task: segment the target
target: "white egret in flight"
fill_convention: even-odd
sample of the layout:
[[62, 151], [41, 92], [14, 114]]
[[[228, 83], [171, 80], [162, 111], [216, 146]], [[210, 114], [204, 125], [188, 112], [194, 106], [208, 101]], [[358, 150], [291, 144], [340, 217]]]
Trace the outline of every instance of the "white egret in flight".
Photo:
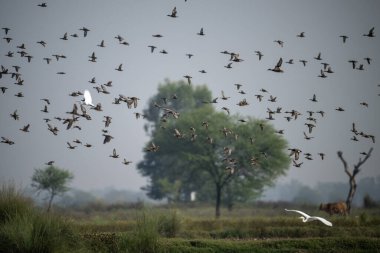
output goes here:
[[84, 98], [84, 104], [93, 106], [94, 107], [95, 107], [92, 102], [92, 98], [90, 93], [87, 89], [85, 90], [84, 91], [84, 96], [83, 94]]
[[308, 222], [312, 221], [317, 220], [323, 223], [328, 226], [332, 226], [332, 223], [329, 221], [321, 217], [315, 216], [311, 216], [301, 211], [297, 210], [291, 210], [285, 209], [285, 211], [297, 212], [298, 213], [302, 215], [302, 216], [298, 218], [301, 218], [303, 222]]

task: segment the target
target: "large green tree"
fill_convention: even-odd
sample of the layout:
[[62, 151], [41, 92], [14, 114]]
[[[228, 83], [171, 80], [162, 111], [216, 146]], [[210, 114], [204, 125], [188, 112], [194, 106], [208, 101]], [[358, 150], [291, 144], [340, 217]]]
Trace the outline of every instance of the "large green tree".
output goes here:
[[[245, 201], [260, 194], [264, 186], [272, 184], [275, 178], [283, 174], [289, 166], [289, 158], [285, 151], [287, 144], [281, 135], [276, 134], [275, 129], [265, 121], [247, 117], [244, 122], [239, 121], [239, 115], [230, 116], [223, 112], [217, 112], [212, 105], [203, 101], [211, 101], [211, 92], [204, 86], [197, 87], [189, 86], [181, 82], [177, 83], [168, 83], [164, 85], [160, 85], [158, 94], [151, 99], [151, 105], [145, 112], [150, 120], [151, 140], [147, 146], [154, 144], [159, 150], [146, 149], [144, 160], [137, 165], [141, 174], [150, 178], [150, 183], [145, 187], [149, 196], [155, 199], [167, 198], [174, 201], [187, 200], [191, 191], [196, 191], [199, 199], [203, 201], [215, 201], [215, 216], [220, 217], [221, 200], [232, 202], [237, 201]], [[159, 103], [159, 98], [173, 94], [181, 94], [173, 104], [167, 101]], [[179, 114], [175, 117], [170, 111], [174, 111]]]
[[52, 202], [55, 196], [65, 193], [69, 189], [67, 185], [74, 177], [72, 173], [66, 170], [65, 170], [51, 165], [47, 167], [42, 169], [35, 169], [34, 173], [32, 176], [32, 186], [39, 194], [42, 190], [48, 192], [48, 203], [47, 212], [50, 212]]

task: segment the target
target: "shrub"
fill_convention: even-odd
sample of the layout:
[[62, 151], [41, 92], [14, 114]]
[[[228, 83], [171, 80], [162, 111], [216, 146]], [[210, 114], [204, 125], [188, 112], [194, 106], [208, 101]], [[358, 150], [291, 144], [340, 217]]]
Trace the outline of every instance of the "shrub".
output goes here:
[[182, 221], [180, 216], [177, 210], [173, 210], [168, 213], [169, 214], [164, 214], [159, 217], [158, 224], [158, 230], [161, 235], [168, 237], [176, 237], [180, 231], [181, 229]]
[[77, 252], [82, 249], [80, 241], [79, 235], [73, 228], [72, 224], [55, 215], [42, 213], [38, 210], [34, 208], [29, 200], [23, 197], [21, 193], [12, 185], [3, 185], [0, 192], [0, 215], [1, 219], [0, 230], [0, 252], [18, 253], [39, 252], [37, 253], [52, 252]]
[[126, 252], [139, 253], [151, 253], [158, 252], [159, 249], [158, 244], [159, 237], [158, 228], [158, 220], [156, 216], [151, 212], [144, 210], [137, 214], [136, 221], [136, 226], [134, 230], [131, 234], [127, 234], [122, 237], [120, 243], [120, 248], [128, 251]]

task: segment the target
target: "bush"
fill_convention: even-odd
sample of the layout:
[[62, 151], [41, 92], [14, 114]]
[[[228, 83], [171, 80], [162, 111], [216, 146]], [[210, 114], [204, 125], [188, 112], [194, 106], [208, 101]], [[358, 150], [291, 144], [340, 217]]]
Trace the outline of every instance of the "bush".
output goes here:
[[182, 223], [181, 218], [177, 210], [173, 210], [168, 213], [169, 214], [164, 214], [159, 217], [158, 224], [158, 230], [161, 235], [168, 237], [176, 237], [180, 231]]
[[158, 220], [156, 216], [151, 212], [144, 210], [140, 212], [142, 213], [138, 213], [136, 219], [136, 226], [134, 231], [130, 234], [124, 235], [121, 239], [120, 244], [120, 248], [132, 253], [154, 253], [159, 251], [158, 242], [159, 238], [158, 227]]
[[79, 236], [68, 221], [64, 220], [57, 216], [50, 214], [44, 214], [33, 207], [29, 199], [24, 198], [20, 192], [12, 185], [3, 185], [0, 194], [0, 252], [18, 253], [39, 252], [37, 253], [52, 252], [77, 252], [82, 249]]
[[364, 208], [375, 208], [377, 207], [377, 203], [371, 198], [369, 194], [366, 194], [363, 199], [363, 204]]
[[21, 191], [17, 189], [15, 185], [11, 183], [7, 184], [3, 184], [0, 190], [0, 225], [12, 218], [16, 215], [22, 213], [26, 213], [30, 212], [33, 207], [32, 200], [23, 196]]

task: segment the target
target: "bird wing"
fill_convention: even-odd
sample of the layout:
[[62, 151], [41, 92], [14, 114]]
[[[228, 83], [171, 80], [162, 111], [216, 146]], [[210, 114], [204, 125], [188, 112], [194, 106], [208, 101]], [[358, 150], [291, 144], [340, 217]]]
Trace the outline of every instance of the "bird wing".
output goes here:
[[282, 60], [283, 62], [282, 58], [283, 57], [281, 57], [276, 65], [276, 67], [280, 68], [282, 64]]
[[94, 106], [92, 103], [92, 98], [90, 92], [88, 90], [84, 90], [84, 95], [83, 95], [85, 100], [85, 104], [91, 105]]
[[[302, 215], [306, 218], [307, 218], [311, 217], [307, 214], [301, 211], [297, 210], [291, 210], [285, 209], [285, 211], [297, 212], [298, 213]], [[316, 217], [314, 218], [318, 218], [320, 217]]]
[[329, 221], [323, 218], [315, 216], [310, 217], [313, 219], [315, 219], [321, 221], [323, 223], [328, 226], [332, 226], [332, 223]]

